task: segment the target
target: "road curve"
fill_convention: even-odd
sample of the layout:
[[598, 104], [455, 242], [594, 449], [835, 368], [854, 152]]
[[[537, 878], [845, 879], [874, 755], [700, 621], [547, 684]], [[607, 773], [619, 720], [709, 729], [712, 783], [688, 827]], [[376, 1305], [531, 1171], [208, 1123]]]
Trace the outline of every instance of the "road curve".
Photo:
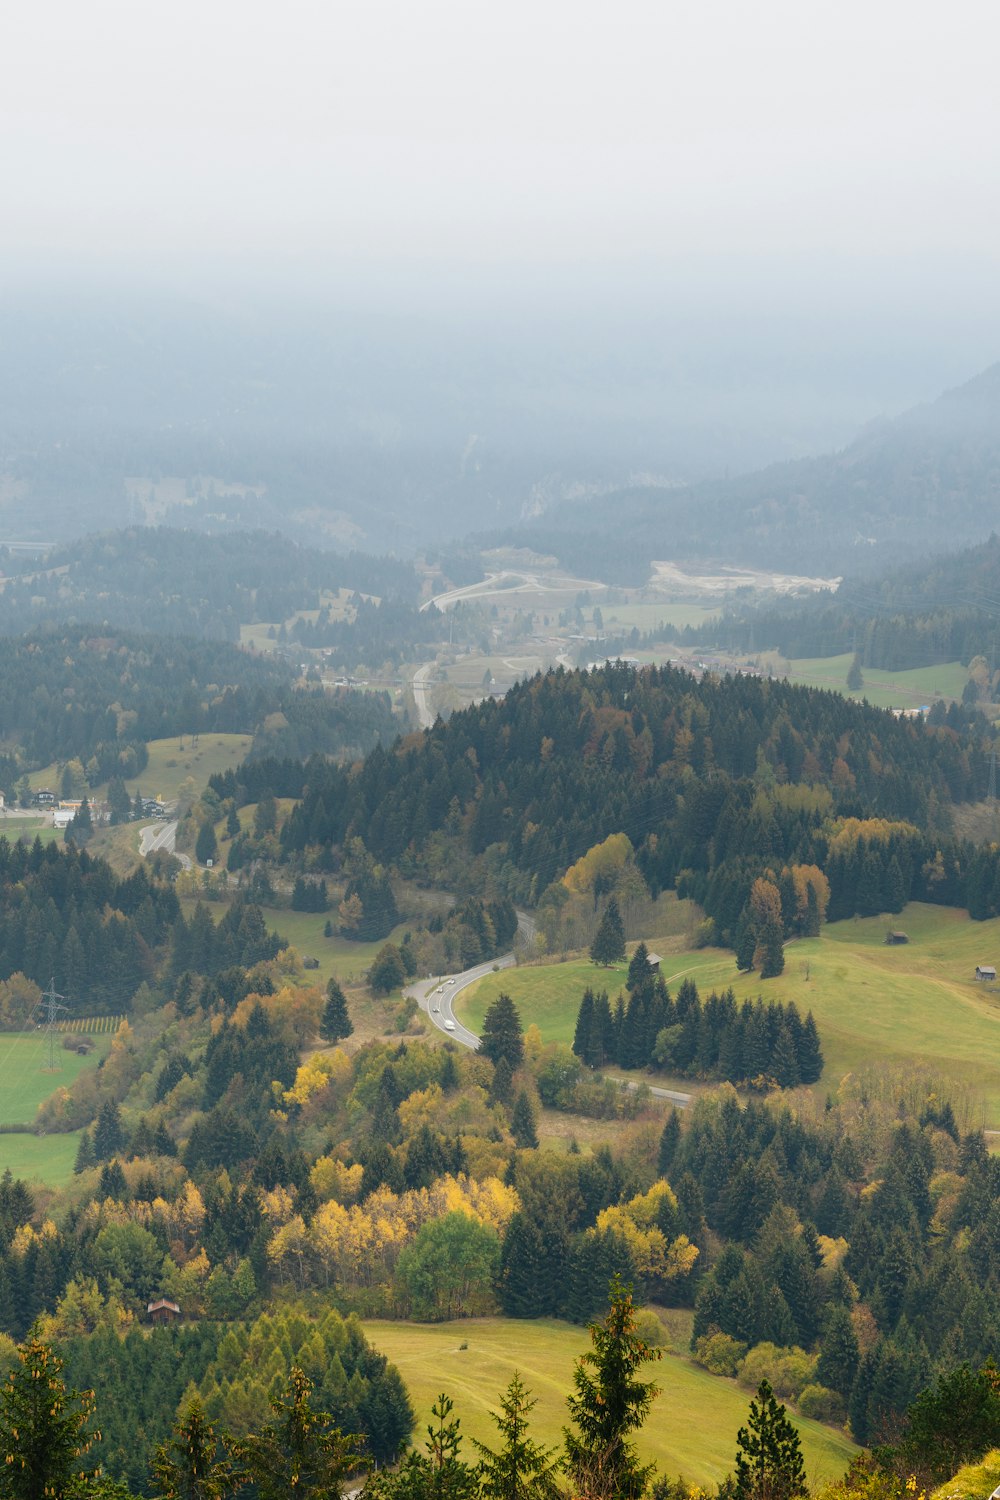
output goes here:
[[436, 663], [432, 662], [426, 664], [418, 669], [411, 680], [411, 685], [418, 718], [419, 728], [424, 729], [430, 729], [436, 720], [430, 702], [431, 689], [427, 679], [430, 673], [435, 670]]
[[[416, 981], [404, 990], [404, 995], [415, 999], [432, 1024], [446, 1036], [472, 1050], [477, 1050], [480, 1040], [477, 1034], [460, 1022], [454, 1012], [454, 1000], [464, 990], [490, 973], [514, 966], [517, 955], [510, 953], [451, 976], [444, 975]], [[682, 1109], [690, 1105], [692, 1095], [648, 1084], [650, 1092], [654, 1097], [668, 1099]], [[519, 933], [527, 943], [534, 938], [536, 927], [534, 921], [524, 913], [518, 913]], [[624, 1088], [639, 1088], [638, 1082], [618, 1080]]]

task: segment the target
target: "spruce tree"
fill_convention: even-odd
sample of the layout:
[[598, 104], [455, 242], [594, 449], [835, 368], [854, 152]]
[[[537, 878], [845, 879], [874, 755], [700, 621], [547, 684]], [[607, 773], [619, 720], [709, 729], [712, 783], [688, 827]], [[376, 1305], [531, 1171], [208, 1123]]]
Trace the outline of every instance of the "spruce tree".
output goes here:
[[591, 1034], [592, 1028], [594, 1008], [594, 992], [589, 985], [585, 990], [580, 1002], [572, 1047], [572, 1051], [581, 1059], [585, 1057]]
[[846, 1307], [834, 1304], [829, 1311], [825, 1322], [816, 1372], [817, 1382], [838, 1393], [846, 1402], [849, 1398], [859, 1362], [859, 1348], [850, 1315]]
[[645, 942], [640, 941], [635, 950], [629, 963], [626, 985], [626, 989], [630, 992], [645, 985], [651, 977], [649, 968], [648, 951]]
[[679, 1111], [674, 1107], [667, 1118], [660, 1138], [658, 1156], [658, 1169], [660, 1177], [666, 1177], [669, 1173], [673, 1164], [680, 1141], [681, 1129]]
[[160, 1500], [222, 1500], [235, 1491], [236, 1483], [232, 1465], [227, 1458], [221, 1457], [214, 1429], [207, 1421], [200, 1399], [194, 1397], [174, 1425], [172, 1439], [157, 1446], [151, 1470]]
[[288, 1500], [289, 1496], [310, 1500], [325, 1500], [339, 1493], [339, 1482], [360, 1466], [360, 1438], [342, 1434], [330, 1413], [313, 1410], [309, 1400], [313, 1384], [299, 1367], [293, 1365], [284, 1397], [271, 1398], [270, 1405], [276, 1419], [235, 1446], [236, 1457], [259, 1500]]
[[352, 1034], [353, 1026], [348, 1012], [346, 998], [340, 985], [335, 977], [331, 977], [327, 986], [327, 998], [321, 1022], [321, 1036], [331, 1044]]
[[527, 1093], [523, 1089], [517, 1096], [511, 1118], [511, 1129], [516, 1145], [522, 1149], [536, 1149], [538, 1144], [535, 1113]]
[[502, 1056], [506, 1058], [513, 1073], [523, 1062], [524, 1053], [523, 1034], [519, 1011], [508, 994], [501, 992], [486, 1011], [478, 1051], [496, 1065]]
[[752, 971], [754, 964], [754, 956], [757, 945], [755, 928], [746, 907], [739, 918], [735, 939], [735, 957], [737, 969], [744, 973]]
[[96, 1159], [89, 1129], [85, 1129], [81, 1132], [73, 1169], [75, 1174], [80, 1174], [94, 1165]]
[[577, 1431], [565, 1430], [567, 1467], [575, 1485], [585, 1493], [614, 1496], [616, 1500], [641, 1500], [653, 1465], [641, 1465], [629, 1437], [643, 1425], [657, 1390], [654, 1383], [637, 1380], [636, 1373], [643, 1363], [660, 1358], [660, 1351], [649, 1346], [636, 1333], [631, 1289], [624, 1287], [616, 1277], [610, 1287], [610, 1308], [603, 1322], [590, 1325], [593, 1349], [577, 1360], [573, 1377], [574, 1393], [567, 1398], [570, 1414]]
[[799, 1432], [788, 1419], [785, 1406], [776, 1401], [769, 1383], [764, 1379], [758, 1388], [756, 1401], [751, 1401], [747, 1426], [739, 1430], [735, 1466], [735, 1500], [790, 1500], [807, 1492]]
[[591, 962], [607, 968], [623, 961], [626, 953], [624, 928], [619, 908], [616, 900], [613, 896], [609, 901], [590, 949]]
[[769, 920], [764, 925], [763, 931], [759, 935], [759, 946], [761, 953], [760, 975], [762, 979], [776, 977], [782, 973], [784, 968], [784, 956], [782, 927], [779, 920]]
[[479, 1491], [482, 1500], [556, 1500], [560, 1493], [556, 1478], [563, 1464], [556, 1450], [543, 1447], [531, 1438], [528, 1431], [530, 1414], [535, 1404], [516, 1371], [500, 1399], [500, 1413], [490, 1413], [503, 1442], [496, 1451], [473, 1438], [473, 1444], [480, 1454]]
[[805, 1084], [811, 1084], [818, 1081], [822, 1073], [824, 1062], [814, 1017], [810, 1010], [803, 1024], [798, 1046], [798, 1063], [801, 1082]]
[[210, 860], [215, 861], [218, 854], [217, 842], [213, 823], [208, 819], [200, 825], [195, 844], [195, 856], [199, 864], [206, 864]]
[[68, 1391], [62, 1378], [63, 1363], [48, 1345], [33, 1336], [17, 1349], [18, 1364], [0, 1390], [0, 1496], [5, 1500], [42, 1500], [46, 1496], [64, 1496], [78, 1477], [80, 1463], [98, 1434], [87, 1431], [93, 1411], [93, 1392]]
[[506, 1056], [501, 1056], [495, 1066], [489, 1092], [490, 1102], [509, 1106], [513, 1096], [513, 1074]]

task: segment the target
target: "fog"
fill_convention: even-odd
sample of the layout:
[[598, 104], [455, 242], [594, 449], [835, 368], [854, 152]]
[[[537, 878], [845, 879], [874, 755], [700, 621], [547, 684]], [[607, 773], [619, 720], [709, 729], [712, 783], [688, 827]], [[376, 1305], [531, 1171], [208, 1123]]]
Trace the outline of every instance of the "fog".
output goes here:
[[[20, 483], [25, 443], [87, 434], [92, 485], [77, 507], [80, 525], [120, 520], [122, 473], [210, 473], [280, 489], [289, 464], [309, 470], [291, 487], [300, 500], [321, 472], [317, 504], [389, 516], [451, 532], [532, 509], [541, 495], [652, 474], [671, 482], [718, 475], [844, 445], [864, 423], [899, 412], [990, 365], [1000, 350], [1000, 211], [993, 160], [1000, 122], [992, 65], [999, 26], [991, 6], [960, 0], [943, 16], [893, 0], [825, 9], [771, 0], [751, 9], [716, 0], [690, 5], [514, 2], [500, 7], [436, 0], [418, 8], [391, 0], [350, 7], [315, 3], [138, 7], [113, 0], [52, 4], [5, 15], [0, 33], [0, 119], [9, 148], [0, 160], [0, 377], [4, 471]], [[60, 527], [72, 524], [73, 463], [58, 482]]]

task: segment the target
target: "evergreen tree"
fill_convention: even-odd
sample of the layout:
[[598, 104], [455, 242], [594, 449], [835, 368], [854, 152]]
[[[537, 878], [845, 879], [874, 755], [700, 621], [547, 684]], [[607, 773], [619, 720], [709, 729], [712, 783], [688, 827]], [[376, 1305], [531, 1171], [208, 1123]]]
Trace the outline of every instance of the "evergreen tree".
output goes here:
[[511, 1103], [513, 1091], [513, 1074], [506, 1056], [501, 1056], [494, 1068], [493, 1076], [489, 1092], [490, 1101], [507, 1106]]
[[236, 1458], [260, 1500], [286, 1500], [290, 1497], [299, 1497], [303, 1500], [325, 1500], [339, 1492], [339, 1482], [360, 1466], [360, 1438], [344, 1436], [329, 1413], [313, 1410], [309, 1401], [313, 1384], [298, 1366], [292, 1365], [286, 1396], [270, 1398], [274, 1421], [236, 1445]]
[[114, 776], [108, 781], [107, 797], [110, 825], [115, 826], [131, 821], [132, 805], [131, 800], [121, 776]]
[[626, 989], [630, 992], [642, 987], [648, 982], [651, 976], [649, 966], [648, 950], [645, 942], [640, 941], [635, 950], [629, 963], [626, 985]]
[[735, 1468], [735, 1500], [788, 1500], [807, 1493], [804, 1465], [798, 1431], [786, 1417], [786, 1408], [775, 1400], [769, 1383], [764, 1379], [758, 1388], [756, 1401], [751, 1401], [747, 1426], [738, 1432]]
[[581, 1059], [585, 1057], [593, 1026], [594, 1004], [594, 993], [591, 987], [587, 986], [581, 999], [572, 1046], [572, 1051]]
[[739, 919], [735, 937], [735, 956], [737, 969], [743, 972], [752, 972], [757, 944], [755, 928], [747, 908], [744, 908]]
[[96, 1122], [93, 1139], [93, 1146], [95, 1158], [100, 1161], [107, 1160], [124, 1147], [124, 1134], [119, 1107], [115, 1100], [109, 1098], [101, 1107]]
[[89, 1129], [85, 1129], [81, 1132], [73, 1169], [75, 1174], [80, 1174], [95, 1164], [96, 1158]]
[[335, 977], [331, 977], [327, 986], [327, 998], [321, 1022], [321, 1034], [326, 1041], [332, 1044], [352, 1034], [353, 1026], [348, 1012], [346, 998], [342, 989]]
[[411, 1452], [395, 1473], [384, 1471], [372, 1476], [365, 1485], [365, 1500], [476, 1500], [478, 1489], [476, 1471], [461, 1458], [460, 1420], [452, 1416], [453, 1403], [443, 1392], [433, 1407], [424, 1453]]
[[509, 994], [501, 992], [486, 1011], [478, 1051], [496, 1065], [501, 1057], [505, 1057], [513, 1073], [522, 1064], [524, 1055], [523, 1032], [519, 1013]]
[[216, 861], [218, 854], [218, 849], [214, 826], [211, 820], [204, 820], [199, 828], [195, 844], [195, 856], [198, 863], [205, 865], [209, 860]]
[[232, 1464], [219, 1454], [219, 1447], [213, 1427], [207, 1422], [200, 1399], [195, 1397], [188, 1404], [174, 1426], [172, 1439], [156, 1447], [152, 1468], [158, 1500], [222, 1500], [234, 1492], [237, 1483]]
[[17, 1349], [18, 1364], [0, 1390], [0, 1494], [3, 1500], [38, 1500], [65, 1495], [79, 1472], [79, 1465], [97, 1436], [86, 1429], [93, 1413], [93, 1392], [68, 1391], [62, 1378], [63, 1363], [48, 1345], [32, 1336]]
[[768, 920], [758, 936], [758, 946], [761, 952], [760, 974], [762, 979], [779, 976], [784, 970], [784, 955], [782, 927], [779, 920]]
[[650, 1347], [636, 1334], [632, 1293], [615, 1278], [610, 1287], [610, 1307], [604, 1322], [590, 1325], [593, 1349], [577, 1360], [573, 1376], [574, 1392], [568, 1398], [569, 1411], [577, 1431], [565, 1430], [567, 1467], [575, 1485], [588, 1494], [620, 1500], [641, 1500], [653, 1465], [641, 1466], [628, 1436], [643, 1425], [657, 1390], [654, 1383], [637, 1380], [636, 1372], [643, 1363], [660, 1358], [660, 1351]]
[[94, 830], [92, 817], [88, 799], [85, 795], [81, 800], [80, 805], [66, 826], [65, 839], [84, 846], [92, 835]]
[[824, 1062], [814, 1017], [811, 1010], [802, 1025], [802, 1030], [798, 1044], [798, 1063], [800, 1079], [803, 1084], [811, 1084], [818, 1081], [822, 1073]]
[[806, 887], [806, 912], [803, 933], [806, 937], [819, 937], [821, 922], [819, 903], [815, 888], [811, 882]]
[[626, 953], [624, 928], [619, 908], [615, 898], [611, 897], [605, 910], [590, 950], [591, 961], [601, 966], [608, 967], [624, 961]]
[[490, 1413], [503, 1443], [496, 1451], [473, 1439], [473, 1444], [480, 1454], [479, 1489], [482, 1500], [556, 1500], [560, 1493], [556, 1477], [562, 1466], [555, 1449], [544, 1448], [529, 1437], [529, 1416], [535, 1404], [516, 1372], [500, 1399], [500, 1413]]
[[859, 1361], [859, 1348], [849, 1312], [843, 1305], [834, 1304], [829, 1310], [824, 1327], [815, 1377], [819, 1383], [841, 1395], [845, 1402], [849, 1399]]
[[786, 1022], [779, 1027], [773, 1055], [771, 1071], [773, 1076], [781, 1088], [796, 1088], [801, 1081], [797, 1049], [789, 1027]]
[[667, 1177], [674, 1161], [680, 1141], [681, 1129], [679, 1111], [674, 1107], [667, 1118], [660, 1138], [658, 1156], [658, 1172], [661, 1177]]
[[538, 1147], [538, 1140], [534, 1110], [526, 1092], [522, 1089], [516, 1099], [511, 1118], [511, 1129], [516, 1145], [522, 1149], [534, 1149]]
[[226, 822], [226, 831], [227, 837], [231, 840], [236, 838], [240, 835], [241, 827], [236, 806], [233, 803], [228, 810]]

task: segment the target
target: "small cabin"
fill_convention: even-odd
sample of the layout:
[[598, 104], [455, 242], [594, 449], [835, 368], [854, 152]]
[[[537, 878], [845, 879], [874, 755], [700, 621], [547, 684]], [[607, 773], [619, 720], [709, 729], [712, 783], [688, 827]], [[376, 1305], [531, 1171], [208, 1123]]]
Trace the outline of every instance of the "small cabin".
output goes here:
[[650, 974], [655, 974], [660, 973], [661, 957], [653, 952], [647, 952], [647, 967]]
[[988, 982], [996, 982], [997, 972], [995, 966], [987, 965], [977, 965], [975, 976], [977, 981]]
[[901, 945], [906, 944], [910, 941], [907, 933], [900, 931], [891, 931], [886, 934], [885, 941], [886, 945]]
[[152, 1323], [170, 1323], [181, 1316], [181, 1310], [175, 1302], [165, 1299], [159, 1299], [147, 1304], [147, 1315]]

